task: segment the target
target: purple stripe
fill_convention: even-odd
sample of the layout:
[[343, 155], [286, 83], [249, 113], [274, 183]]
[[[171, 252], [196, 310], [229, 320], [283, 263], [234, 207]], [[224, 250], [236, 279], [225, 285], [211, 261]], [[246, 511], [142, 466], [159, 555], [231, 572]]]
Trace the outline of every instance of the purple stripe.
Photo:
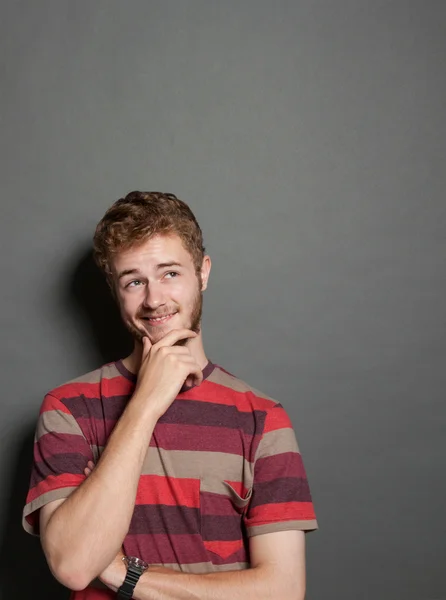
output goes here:
[[75, 419], [108, 420], [115, 421], [119, 419], [131, 395], [130, 394], [97, 398], [87, 398], [83, 396], [66, 397], [61, 399], [61, 402], [68, 408]]
[[30, 488], [34, 487], [39, 483], [50, 475], [59, 475], [64, 473], [77, 474], [83, 474], [83, 470], [87, 465], [88, 460], [93, 458], [93, 456], [83, 456], [77, 453], [73, 454], [66, 453], [64, 454], [57, 454], [40, 461], [34, 463], [31, 475]]
[[128, 534], [123, 543], [125, 554], [127, 555], [140, 557], [148, 563], [170, 563], [185, 564], [205, 562], [209, 561], [209, 557], [199, 534], [189, 535], [146, 534], [134, 535]]
[[[175, 424], [185, 424], [215, 427], [224, 427], [232, 429], [239, 429], [249, 435], [261, 434], [263, 431], [266, 411], [255, 410], [251, 412], [239, 411], [236, 406], [228, 406], [210, 402], [176, 399], [160, 419], [158, 423]], [[76, 420], [83, 419], [97, 421], [118, 421], [131, 395], [120, 395], [101, 398], [88, 398], [81, 396], [63, 398], [61, 402], [68, 408]]]
[[158, 504], [154, 505], [136, 505], [133, 514], [129, 529], [129, 534], [144, 534], [148, 532], [155, 534], [167, 533], [171, 535], [180, 534], [196, 534], [200, 532], [200, 510], [197, 508], [192, 508], [180, 506], [170, 506]]
[[242, 537], [242, 521], [241, 515], [201, 515], [201, 527], [203, 540], [210, 541], [218, 540], [221, 541], [229, 541], [240, 540]]
[[[150, 445], [169, 450], [224, 452], [243, 456], [249, 451], [252, 446], [253, 442], [252, 436], [236, 429], [220, 427], [216, 433], [216, 427], [211, 427], [191, 425], [163, 423], [158, 423], [151, 440]], [[260, 435], [258, 437], [260, 441]]]
[[283, 477], [293, 477], [305, 479], [306, 475], [302, 459], [300, 454], [296, 452], [286, 452], [257, 460], [255, 468], [255, 478], [257, 482], [268, 482], [278, 478], [278, 476]]
[[238, 410], [236, 406], [228, 406], [216, 403], [191, 400], [180, 400], [176, 399], [159, 421], [161, 423], [168, 423], [198, 425], [218, 428], [223, 427], [235, 429], [240, 429], [250, 435], [263, 432], [264, 424], [266, 413], [262, 411], [243, 412]]
[[50, 432], [42, 435], [34, 444], [34, 459], [38, 461], [50, 458], [54, 455], [68, 450], [72, 453], [77, 453], [84, 454], [91, 451], [83, 436], [77, 434], [61, 433], [56, 433]]
[[254, 486], [250, 509], [260, 505], [290, 502], [311, 502], [311, 497], [307, 479], [297, 478], [280, 478], [263, 483], [255, 484]]
[[233, 516], [242, 514], [246, 506], [247, 502], [244, 502], [239, 506], [232, 501], [231, 497], [223, 494], [219, 494], [212, 492], [206, 492], [200, 491], [200, 507], [202, 516], [205, 515], [212, 515]]
[[109, 438], [117, 422], [113, 420], [91, 420], [83, 418], [79, 418], [78, 423], [88, 443], [88, 444], [98, 446], [106, 446]]

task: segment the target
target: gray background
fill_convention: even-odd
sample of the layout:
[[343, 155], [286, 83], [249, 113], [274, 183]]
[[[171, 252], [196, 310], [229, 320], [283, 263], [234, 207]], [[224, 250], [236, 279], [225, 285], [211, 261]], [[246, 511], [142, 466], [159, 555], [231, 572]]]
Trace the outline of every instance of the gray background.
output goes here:
[[123, 353], [126, 343], [88, 254], [95, 225], [112, 201], [134, 189], [170, 191], [189, 202], [201, 223], [213, 262], [211, 285], [205, 296], [204, 336], [209, 358], [285, 404], [295, 424], [314, 499], [321, 531], [308, 536], [308, 600], [412, 600], [445, 598], [445, 458], [444, 443], [446, 219], [445, 187], [446, 47], [444, 2], [423, 0], [227, 1], [4, 1], [0, 26], [1, 68], [1, 305], [2, 357], [0, 533], [1, 598], [34, 599], [38, 588], [46, 598], [64, 598], [66, 593], [47, 576], [38, 541], [21, 532], [20, 517], [29, 478], [32, 432], [44, 392]]

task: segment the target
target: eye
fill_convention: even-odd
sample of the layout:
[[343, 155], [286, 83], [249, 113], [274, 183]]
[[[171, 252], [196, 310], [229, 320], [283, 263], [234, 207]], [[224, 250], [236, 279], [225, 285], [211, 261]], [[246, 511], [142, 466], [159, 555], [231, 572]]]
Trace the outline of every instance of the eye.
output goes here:
[[125, 285], [125, 288], [134, 287], [138, 286], [142, 284], [141, 280], [133, 280], [131, 281]]
[[172, 271], [167, 273], [166, 272], [165, 277], [170, 278], [174, 278], [179, 275], [177, 272]]

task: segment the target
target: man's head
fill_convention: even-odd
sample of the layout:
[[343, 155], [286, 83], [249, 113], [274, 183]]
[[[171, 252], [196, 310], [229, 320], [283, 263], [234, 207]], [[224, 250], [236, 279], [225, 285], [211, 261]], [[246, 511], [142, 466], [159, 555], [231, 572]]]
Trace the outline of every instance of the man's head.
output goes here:
[[146, 334], [154, 344], [170, 330], [184, 327], [199, 331], [202, 311], [202, 291], [206, 289], [210, 268], [210, 259], [205, 254], [201, 230], [190, 208], [174, 195], [155, 192], [132, 192], [111, 206], [97, 226], [93, 244], [95, 261], [105, 273], [109, 284], [119, 304], [123, 320], [134, 337], [139, 341]]

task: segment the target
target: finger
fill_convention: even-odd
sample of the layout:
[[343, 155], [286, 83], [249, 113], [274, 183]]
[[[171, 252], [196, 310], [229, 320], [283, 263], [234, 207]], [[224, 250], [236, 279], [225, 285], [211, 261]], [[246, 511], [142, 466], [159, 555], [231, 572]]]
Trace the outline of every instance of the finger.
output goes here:
[[90, 469], [86, 467], [84, 470], [84, 474], [88, 477], [91, 473], [91, 470]]
[[173, 345], [175, 346], [163, 346], [164, 350], [167, 354], [172, 354], [180, 356], [188, 357], [192, 358], [192, 356], [188, 347], [184, 346], [179, 346]]
[[87, 463], [87, 467], [91, 470], [93, 469], [95, 465], [94, 465], [93, 461], [89, 460]]
[[152, 344], [148, 336], [144, 336], [142, 339], [143, 348], [142, 351], [142, 356], [141, 361], [144, 361], [148, 356], [152, 347]]
[[[189, 373], [185, 381], [186, 385], [194, 385], [198, 386], [202, 383], [203, 379], [203, 374], [201, 369], [194, 360], [189, 366]], [[187, 358], [186, 361], [187, 363]]]
[[187, 329], [174, 329], [168, 333], [152, 347], [157, 348], [157, 349], [164, 346], [172, 346], [178, 341], [183, 339], [192, 338], [196, 337], [197, 335], [194, 331]]

